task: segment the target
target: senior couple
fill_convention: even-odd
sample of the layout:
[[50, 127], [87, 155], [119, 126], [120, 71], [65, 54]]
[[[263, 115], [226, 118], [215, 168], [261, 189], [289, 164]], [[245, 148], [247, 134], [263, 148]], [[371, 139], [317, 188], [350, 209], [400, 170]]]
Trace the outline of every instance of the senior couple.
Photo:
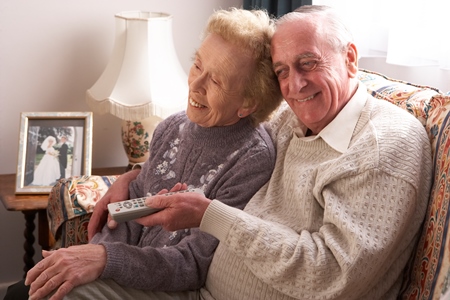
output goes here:
[[[174, 115], [162, 122], [155, 132], [151, 146], [151, 156], [141, 170], [133, 170], [121, 176], [95, 208], [89, 227], [91, 243], [43, 253], [44, 259], [28, 272], [25, 283], [29, 288], [30, 298], [73, 299], [396, 299], [400, 291], [404, 269], [417, 241], [427, 202], [431, 181], [431, 150], [424, 128], [413, 116], [385, 101], [376, 100], [368, 94], [364, 85], [357, 80], [358, 52], [351, 35], [334, 11], [326, 6], [304, 6], [274, 22], [265, 12], [236, 9], [216, 11], [211, 17], [189, 73], [189, 99], [186, 111]], [[147, 198], [147, 205], [164, 209], [157, 213], [134, 221], [117, 224], [107, 220], [107, 203], [191, 187], [202, 188], [206, 195], [187, 193]]]

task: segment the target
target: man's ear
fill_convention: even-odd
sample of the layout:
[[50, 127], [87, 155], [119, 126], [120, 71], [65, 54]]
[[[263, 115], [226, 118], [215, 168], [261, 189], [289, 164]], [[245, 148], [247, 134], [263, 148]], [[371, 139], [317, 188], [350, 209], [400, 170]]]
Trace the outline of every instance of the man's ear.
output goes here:
[[358, 70], [358, 52], [356, 47], [354, 43], [350, 43], [347, 48], [347, 52], [346, 59], [348, 74], [350, 78], [352, 78], [356, 77]]

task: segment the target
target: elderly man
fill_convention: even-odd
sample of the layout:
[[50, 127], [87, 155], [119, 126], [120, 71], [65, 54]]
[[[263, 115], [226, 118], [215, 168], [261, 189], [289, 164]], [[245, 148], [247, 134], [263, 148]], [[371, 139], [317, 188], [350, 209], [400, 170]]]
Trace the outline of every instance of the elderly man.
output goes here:
[[242, 212], [216, 201], [193, 195], [148, 198], [148, 205], [165, 209], [158, 213], [138, 220], [147, 226], [160, 224], [169, 229], [199, 226], [202, 231], [212, 234], [221, 241], [209, 269], [206, 285], [200, 292], [204, 299], [397, 299], [402, 282], [402, 274], [415, 245], [425, 212], [431, 181], [431, 150], [425, 130], [413, 116], [385, 101], [376, 100], [367, 93], [365, 86], [356, 79], [358, 54], [350, 33], [332, 9], [321, 6], [306, 6], [284, 16], [278, 21], [271, 48], [273, 67], [288, 106], [281, 109], [271, 123], [274, 139], [277, 149], [277, 162], [270, 181], [252, 198]]

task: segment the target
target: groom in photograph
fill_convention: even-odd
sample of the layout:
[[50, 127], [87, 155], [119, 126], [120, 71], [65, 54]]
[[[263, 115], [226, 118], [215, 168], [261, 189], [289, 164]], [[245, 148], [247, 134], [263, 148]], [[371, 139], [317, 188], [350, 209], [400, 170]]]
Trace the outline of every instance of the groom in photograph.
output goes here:
[[67, 139], [67, 137], [66, 136], [62, 136], [61, 139], [61, 145], [59, 149], [59, 154], [60, 174], [60, 179], [64, 178], [66, 177], [65, 170], [67, 167], [67, 155], [68, 147], [66, 143]]

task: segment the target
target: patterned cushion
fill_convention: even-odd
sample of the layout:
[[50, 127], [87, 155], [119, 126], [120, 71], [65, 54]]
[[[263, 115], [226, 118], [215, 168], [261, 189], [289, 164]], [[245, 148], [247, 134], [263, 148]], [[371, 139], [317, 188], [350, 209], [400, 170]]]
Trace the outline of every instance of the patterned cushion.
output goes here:
[[450, 195], [449, 168], [450, 164], [449, 155], [450, 148], [449, 125], [450, 96], [440, 93], [438, 89], [413, 84], [403, 81], [392, 79], [380, 74], [361, 69], [357, 77], [368, 86], [368, 92], [377, 98], [389, 101], [403, 108], [418, 118], [425, 127], [431, 142], [433, 158], [434, 174], [433, 182], [428, 208], [420, 238], [417, 250], [408, 267], [401, 297], [403, 299], [437, 299], [449, 289], [450, 255], [450, 244], [448, 232], [448, 219], [450, 215], [448, 211]]
[[73, 245], [87, 243], [87, 226], [90, 216], [97, 201], [101, 199], [113, 182], [117, 179], [119, 175], [111, 176], [91, 176], [73, 177], [66, 179], [61, 179], [52, 189], [49, 195], [47, 211], [49, 226], [51, 232], [55, 238], [56, 243], [54, 248], [65, 247]]

